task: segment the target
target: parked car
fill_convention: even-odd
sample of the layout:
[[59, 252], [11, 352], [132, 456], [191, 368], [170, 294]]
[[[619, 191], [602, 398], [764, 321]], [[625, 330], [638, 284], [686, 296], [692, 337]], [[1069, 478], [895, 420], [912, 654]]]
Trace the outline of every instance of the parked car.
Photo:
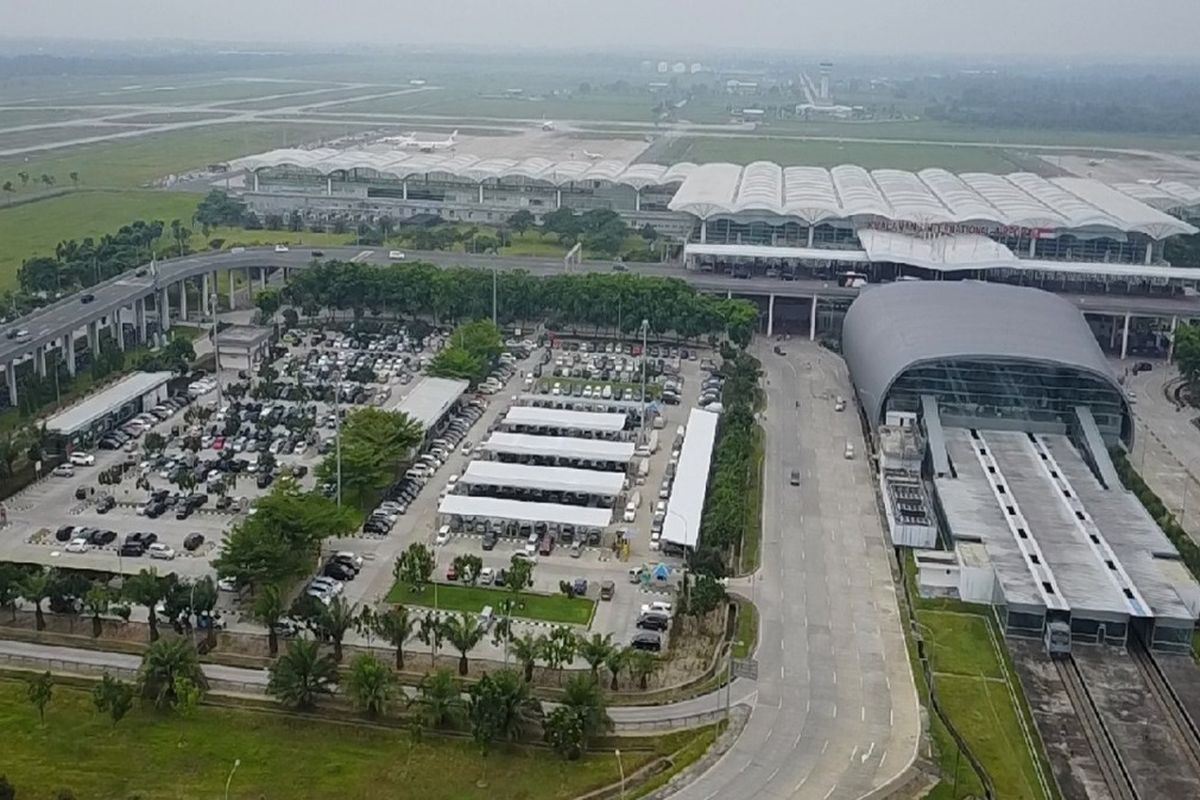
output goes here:
[[146, 550], [149, 557], [153, 559], [170, 560], [174, 559], [176, 554], [173, 548], [163, 543], [156, 542], [150, 544]]
[[57, 477], [73, 477], [75, 473], [74, 468], [71, 464], [61, 464], [52, 469], [52, 474]]
[[81, 452], [72, 452], [69, 458], [70, 464], [77, 466], [91, 466], [95, 464], [95, 456], [89, 453]]
[[630, 645], [633, 649], [654, 652], [659, 652], [662, 648], [662, 642], [661, 638], [657, 633], [647, 632], [641, 632], [632, 637]]
[[87, 552], [90, 548], [90, 544], [88, 539], [84, 537], [76, 537], [69, 541], [65, 548], [66, 552], [81, 553]]
[[185, 549], [190, 552], [196, 550], [204, 543], [205, 539], [204, 535], [198, 532], [194, 532], [189, 534], [184, 540], [183, 545]]

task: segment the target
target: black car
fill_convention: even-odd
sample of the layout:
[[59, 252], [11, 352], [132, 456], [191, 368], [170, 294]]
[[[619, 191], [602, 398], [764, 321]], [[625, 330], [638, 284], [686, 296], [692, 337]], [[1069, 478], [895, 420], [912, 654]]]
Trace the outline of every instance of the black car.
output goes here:
[[352, 580], [357, 575], [352, 568], [345, 564], [335, 560], [327, 562], [322, 573], [326, 576], [343, 582]]
[[81, 295], [80, 300], [81, 304], [88, 304], [94, 301], [95, 297], [93, 293], [88, 293]]
[[60, 542], [65, 542], [70, 540], [73, 536], [75, 530], [74, 526], [66, 525], [58, 529], [55, 534], [55, 539]]
[[190, 504], [186, 503], [179, 503], [174, 517], [178, 520], [183, 520], [189, 518], [192, 512], [192, 508]]
[[108, 530], [93, 529], [89, 534], [88, 539], [90, 544], [97, 546], [102, 546], [107, 545], [116, 540], [117, 536], [116, 531]]
[[86, 499], [88, 495], [88, 491], [87, 487], [81, 486], [76, 488], [75, 495], [75, 499], [82, 500]]
[[661, 638], [658, 634], [649, 632], [643, 632], [634, 636], [631, 641], [631, 648], [638, 650], [643, 650], [653, 652], [661, 652], [662, 644]]
[[200, 547], [205, 541], [205, 537], [200, 532], [194, 532], [185, 537], [183, 544], [186, 551], [194, 551]]
[[154, 501], [146, 505], [144, 513], [144, 516], [150, 519], [154, 519], [160, 516], [166, 509], [165, 502], [161, 501]]
[[507, 584], [508, 572], [506, 569], [500, 568], [495, 574], [493, 581], [493, 585], [497, 587], [502, 587]]
[[256, 479], [256, 484], [259, 489], [266, 488], [273, 482], [273, 475], [269, 472], [260, 472]]
[[96, 513], [104, 514], [116, 506], [116, 500], [110, 495], [105, 495], [97, 502], [96, 509]]
[[487, 531], [482, 538], [482, 549], [489, 551], [495, 548], [497, 536], [493, 531]]
[[651, 631], [666, 631], [669, 626], [669, 620], [666, 616], [650, 613], [646, 613], [639, 616], [636, 625], [637, 628]]
[[320, 250], [311, 250], [311, 258], [323, 258], [325, 254]]

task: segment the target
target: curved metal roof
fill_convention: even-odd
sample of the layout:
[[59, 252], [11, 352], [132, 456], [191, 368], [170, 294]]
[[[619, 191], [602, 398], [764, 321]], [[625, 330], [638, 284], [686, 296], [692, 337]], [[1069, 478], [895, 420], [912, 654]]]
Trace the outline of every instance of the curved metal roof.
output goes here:
[[[925, 169], [918, 173], [889, 169], [869, 170], [846, 164], [828, 170], [810, 167], [787, 167], [760, 161], [742, 167], [731, 164], [706, 164], [690, 170], [668, 208], [703, 218], [747, 212], [794, 217], [813, 225], [824, 220], [869, 216], [921, 225], [972, 223], [1052, 229], [1098, 228], [1142, 233], [1158, 240], [1174, 234], [1197, 232], [1194, 227], [1154, 207], [1166, 201], [1166, 191], [1154, 194], [1163, 201], [1152, 205], [1131, 194], [1090, 179], [1074, 178], [1047, 179], [1031, 173], [1016, 173], [1005, 176], [974, 173], [957, 175], [941, 169]], [[1178, 193], [1188, 198], [1187, 186]]]
[[410, 153], [399, 151], [340, 150], [327, 148], [310, 149], [282, 149], [239, 159], [232, 163], [233, 168], [254, 170], [281, 167], [310, 170], [325, 177], [337, 172], [359, 171], [400, 179], [429, 174], [442, 174], [469, 179], [478, 183], [513, 176], [542, 181], [558, 186], [576, 181], [599, 180], [640, 190], [650, 186], [667, 186], [682, 183], [697, 166], [688, 162], [669, 166], [648, 163], [629, 165], [617, 160], [555, 162], [545, 158], [535, 157], [518, 160], [503, 158], [481, 159], [473, 155], [446, 153]]
[[872, 425], [879, 425], [885, 398], [895, 380], [908, 369], [931, 360], [960, 359], [1004, 360], [1073, 368], [1107, 381], [1124, 400], [1124, 395], [1082, 314], [1062, 297], [1036, 289], [970, 281], [890, 283], [865, 289], [854, 301], [845, 315], [841, 347], [857, 392]]

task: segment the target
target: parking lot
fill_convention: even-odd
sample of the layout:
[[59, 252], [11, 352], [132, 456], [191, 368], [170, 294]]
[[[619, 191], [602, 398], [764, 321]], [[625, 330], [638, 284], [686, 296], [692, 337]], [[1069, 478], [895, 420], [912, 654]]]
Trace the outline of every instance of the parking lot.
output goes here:
[[[419, 540], [435, 548], [437, 580], [446, 581], [446, 570], [457, 555], [476, 554], [494, 573], [508, 567], [514, 554], [536, 549], [533, 591], [556, 594], [562, 582], [587, 581], [586, 596], [597, 603], [590, 629], [628, 643], [639, 631], [636, 625], [642, 605], [668, 596], [678, 575], [679, 559], [662, 554], [658, 542], [683, 424], [691, 407], [702, 397], [702, 355], [664, 349], [647, 360], [648, 416], [642, 431], [639, 348], [571, 339], [553, 341], [555, 348], [514, 341], [480, 393], [464, 395], [437, 420], [411, 470], [402, 476], [356, 534], [326, 543], [326, 552], [352, 551], [361, 560], [359, 572], [347, 571], [340, 593], [351, 603], [381, 603], [393, 586], [392, 563], [408, 545]], [[191, 397], [127, 425], [72, 469], [72, 475], [45, 477], [8, 502], [9, 523], [0, 539], [0, 558], [132, 573], [149, 566], [188, 577], [208, 575], [225, 533], [281, 475], [294, 475], [304, 489], [334, 490], [316, 485], [315, 468], [333, 445], [337, 424], [335, 405], [345, 414], [356, 407], [402, 408], [423, 381], [422, 372], [444, 339], [436, 331], [419, 340], [400, 331], [359, 337], [329, 331], [289, 336], [273, 350], [269, 369], [221, 373], [224, 407], [217, 409], [216, 381], [212, 377], [192, 382]], [[626, 427], [610, 438], [628, 441], [637, 453], [622, 466], [620, 494], [604, 499], [607, 524], [590, 529], [508, 520], [463, 520], [437, 512], [447, 493], [468, 494], [454, 485], [493, 433], [505, 433], [504, 417], [511, 407], [535, 405], [626, 414]], [[599, 507], [596, 501], [564, 493], [522, 498]], [[649, 580], [638, 573], [665, 564], [665, 579]], [[229, 617], [231, 628], [253, 630], [252, 620]], [[472, 488], [471, 493], [496, 496], [511, 489]], [[130, 541], [131, 534], [153, 532], [153, 543]], [[515, 621], [516, 633], [548, 623]], [[611, 580], [612, 598], [600, 601], [600, 586]], [[477, 651], [480, 656], [500, 656], [487, 641]], [[710, 384], [703, 401], [711, 403], [717, 392]], [[222, 607], [232, 609], [232, 596], [223, 594]], [[528, 545], [531, 531], [537, 531], [537, 548]], [[153, 434], [163, 440], [147, 453]]]

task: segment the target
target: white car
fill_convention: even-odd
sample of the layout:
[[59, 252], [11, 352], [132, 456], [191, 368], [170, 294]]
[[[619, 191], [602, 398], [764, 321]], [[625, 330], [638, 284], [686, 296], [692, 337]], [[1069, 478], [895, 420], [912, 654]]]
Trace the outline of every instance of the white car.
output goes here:
[[62, 464], [57, 466], [56, 466], [52, 472], [53, 475], [59, 477], [74, 477], [74, 467], [69, 464]]
[[540, 538], [536, 532], [530, 534], [527, 540], [524, 548], [524, 552], [526, 555], [533, 556], [537, 551]]
[[65, 550], [72, 553], [86, 553], [89, 549], [89, 542], [87, 538], [83, 537], [75, 537], [66, 545]]
[[844, 458], [851, 461], [854, 457], [854, 447], [852, 443], [847, 443], [845, 447], [844, 454]]
[[467, 440], [462, 446], [461, 452], [465, 456], [469, 456], [473, 452], [474, 446], [473, 442]]
[[222, 578], [217, 581], [217, 586], [219, 591], [234, 592], [237, 590], [237, 585], [235, 580], [231, 578]]
[[161, 542], [153, 542], [147, 549], [147, 553], [148, 557], [153, 559], [170, 560], [174, 559], [176, 555], [175, 549]]
[[664, 614], [669, 617], [672, 616], [673, 604], [667, 601], [653, 601], [641, 606], [641, 614], [653, 613]]
[[450, 529], [448, 525], [443, 525], [438, 531], [435, 540], [435, 545], [440, 546], [447, 544], [450, 539]]
[[490, 567], [483, 567], [480, 572], [478, 581], [482, 585], [490, 585], [493, 583], [495, 575], [495, 569], [489, 566]]
[[390, 250], [387, 257], [391, 260], [405, 260], [406, 256], [404, 252], [399, 250]]
[[289, 246], [282, 244], [276, 244], [273, 250], [277, 253], [284, 253], [289, 252]]

